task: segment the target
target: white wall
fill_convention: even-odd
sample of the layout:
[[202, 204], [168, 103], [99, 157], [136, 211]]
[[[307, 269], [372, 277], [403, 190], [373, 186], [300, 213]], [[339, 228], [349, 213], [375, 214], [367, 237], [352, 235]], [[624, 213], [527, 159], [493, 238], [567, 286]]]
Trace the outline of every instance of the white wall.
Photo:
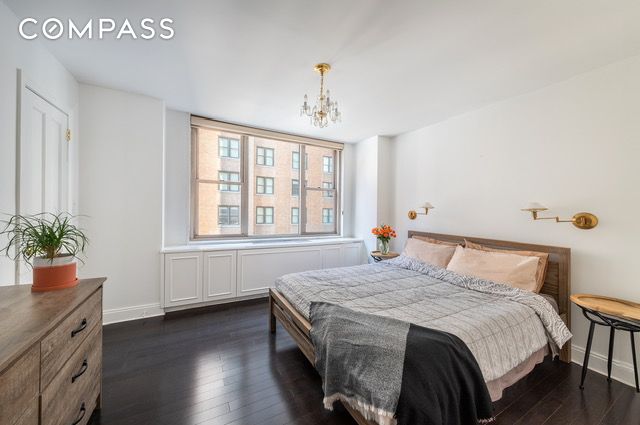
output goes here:
[[357, 143], [355, 151], [355, 196], [353, 233], [355, 237], [364, 239], [366, 247], [370, 251], [377, 249], [375, 237], [371, 233], [372, 228], [383, 223], [390, 224], [392, 215], [391, 200], [391, 190], [394, 179], [391, 159], [393, 154], [391, 141], [387, 137], [375, 136]]
[[355, 212], [356, 204], [355, 199], [356, 193], [357, 163], [356, 152], [357, 146], [354, 144], [345, 144], [342, 154], [342, 195], [341, 202], [343, 215], [342, 216], [342, 235], [346, 237], [354, 237], [355, 233]]
[[85, 227], [90, 240], [86, 265], [79, 270], [82, 277], [108, 276], [104, 291], [105, 322], [141, 317], [160, 313], [160, 252], [162, 245], [162, 212], [165, 109], [163, 101], [144, 96], [83, 84], [80, 88], [80, 106], [82, 113], [80, 130], [83, 136], [83, 144], [80, 154], [80, 185], [81, 213], [88, 216]]
[[376, 136], [362, 141], [357, 144], [355, 155], [355, 161], [357, 165], [357, 173], [355, 179], [355, 185], [357, 189], [355, 194], [354, 217], [354, 236], [358, 238], [363, 238], [368, 251], [375, 250], [375, 242], [370, 235], [371, 228], [376, 226], [378, 218], [378, 137]]
[[190, 172], [191, 168], [190, 147], [191, 139], [190, 114], [167, 109], [166, 120], [165, 187], [165, 220], [164, 224], [165, 230], [164, 246], [186, 245], [189, 241], [190, 225]]
[[[501, 102], [395, 138], [394, 167], [395, 171], [393, 223], [399, 227], [399, 238], [394, 247], [400, 250], [409, 229], [519, 241], [570, 247], [572, 251], [572, 293], [587, 292], [640, 301], [640, 284], [637, 268], [637, 239], [640, 234], [638, 183], [640, 176], [640, 57], [634, 57], [522, 96]], [[538, 201], [551, 208], [550, 213], [566, 217], [580, 211], [589, 211], [599, 216], [601, 225], [590, 231], [579, 230], [567, 223], [533, 222], [528, 214], [519, 210], [529, 201]], [[621, 333], [616, 340], [615, 357], [619, 362], [613, 374], [627, 382], [633, 381], [628, 333]], [[575, 307], [572, 311], [574, 359], [582, 361], [581, 347], [586, 345], [587, 322]], [[436, 209], [414, 221], [407, 219], [406, 212], [426, 200], [432, 201]], [[606, 356], [608, 338], [605, 330], [599, 329], [596, 334], [593, 351]], [[591, 359], [591, 365], [601, 370], [604, 365], [602, 357]]]
[[[72, 202], [77, 203], [77, 148], [80, 140], [77, 129], [78, 84], [71, 74], [37, 41], [27, 41], [19, 38], [17, 30], [18, 20], [2, 1], [0, 4], [0, 65], [0, 214], [15, 214], [16, 133], [17, 121], [17, 68], [22, 69], [25, 76], [47, 97], [70, 114], [71, 129], [74, 135], [71, 147], [70, 158], [72, 190], [70, 192]], [[12, 284], [14, 280], [14, 263], [5, 257], [0, 255], [0, 285]]]

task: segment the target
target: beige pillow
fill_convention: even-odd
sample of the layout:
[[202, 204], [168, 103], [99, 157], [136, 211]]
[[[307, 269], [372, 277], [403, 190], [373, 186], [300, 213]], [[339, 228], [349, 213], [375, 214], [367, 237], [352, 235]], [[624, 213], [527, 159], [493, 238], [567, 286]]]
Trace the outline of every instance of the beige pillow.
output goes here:
[[539, 257], [531, 256], [525, 256], [508, 253], [485, 251], [461, 247], [457, 247], [453, 256], [446, 269], [463, 275], [472, 276], [495, 282], [506, 284], [518, 288], [530, 291], [535, 292], [537, 288], [536, 274], [538, 266]]
[[439, 267], [445, 268], [454, 254], [456, 248], [452, 246], [431, 243], [414, 238], [408, 239], [403, 252], [403, 255], [415, 258], [426, 263]]
[[414, 238], [434, 244], [438, 244], [450, 246], [455, 247], [459, 245], [458, 243], [443, 241], [425, 236], [421, 236], [417, 235], [412, 237]]
[[492, 248], [469, 241], [465, 239], [465, 247], [484, 251], [508, 253], [525, 256], [534, 256], [539, 258], [537, 271], [536, 274], [537, 287], [535, 291], [537, 293], [541, 290], [545, 280], [549, 254], [541, 252], [520, 250], [512, 250]]

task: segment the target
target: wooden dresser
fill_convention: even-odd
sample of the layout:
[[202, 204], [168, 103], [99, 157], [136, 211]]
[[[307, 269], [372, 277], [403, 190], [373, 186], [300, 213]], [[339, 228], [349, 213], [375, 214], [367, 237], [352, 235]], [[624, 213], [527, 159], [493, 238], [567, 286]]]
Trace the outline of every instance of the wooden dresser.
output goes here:
[[29, 285], [0, 287], [0, 425], [83, 425], [87, 423], [94, 409], [100, 408], [102, 367], [102, 286], [105, 278], [83, 279], [76, 287], [62, 290], [40, 293], [31, 293]]

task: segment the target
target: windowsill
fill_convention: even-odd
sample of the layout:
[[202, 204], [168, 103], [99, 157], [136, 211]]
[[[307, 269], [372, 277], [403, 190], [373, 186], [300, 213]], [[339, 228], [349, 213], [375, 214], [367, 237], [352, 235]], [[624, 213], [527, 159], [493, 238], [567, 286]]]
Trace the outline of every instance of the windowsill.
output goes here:
[[219, 240], [193, 241], [186, 245], [165, 247], [160, 251], [164, 253], [189, 252], [200, 251], [235, 250], [273, 248], [298, 247], [326, 245], [362, 242], [362, 239], [332, 235], [330, 236], [315, 236], [292, 238], [272, 238], [232, 240]]

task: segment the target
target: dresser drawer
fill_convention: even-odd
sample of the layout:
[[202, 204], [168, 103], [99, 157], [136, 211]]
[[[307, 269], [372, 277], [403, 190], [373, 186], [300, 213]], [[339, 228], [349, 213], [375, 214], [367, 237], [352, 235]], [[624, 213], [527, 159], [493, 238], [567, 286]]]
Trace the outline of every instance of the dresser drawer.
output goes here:
[[0, 375], [0, 424], [15, 424], [30, 423], [27, 413], [35, 410], [37, 416], [39, 381], [40, 353], [39, 344], [35, 344], [12, 365]]
[[36, 397], [30, 402], [28, 407], [16, 423], [11, 425], [38, 425], [39, 423], [38, 399]]
[[[85, 410], [84, 414], [87, 420], [95, 406], [96, 399], [100, 390], [102, 354], [102, 324], [96, 324], [78, 349], [42, 393], [41, 401], [42, 419], [42, 425], [70, 425], [80, 418]], [[83, 419], [77, 423], [83, 423]]]
[[100, 289], [89, 298], [75, 310], [42, 340], [41, 347], [41, 372], [40, 389], [44, 390], [65, 363], [86, 338], [88, 333], [93, 329], [96, 324], [101, 324], [102, 320], [102, 290]]
[[[87, 392], [83, 394], [81, 398], [72, 402], [68, 402], [65, 406], [66, 411], [58, 413], [60, 411], [56, 410], [47, 412], [43, 411], [40, 425], [86, 425], [89, 421], [94, 410], [97, 404], [97, 399], [100, 392], [100, 387], [98, 383], [94, 382]], [[61, 416], [54, 417], [55, 414], [59, 414]]]

